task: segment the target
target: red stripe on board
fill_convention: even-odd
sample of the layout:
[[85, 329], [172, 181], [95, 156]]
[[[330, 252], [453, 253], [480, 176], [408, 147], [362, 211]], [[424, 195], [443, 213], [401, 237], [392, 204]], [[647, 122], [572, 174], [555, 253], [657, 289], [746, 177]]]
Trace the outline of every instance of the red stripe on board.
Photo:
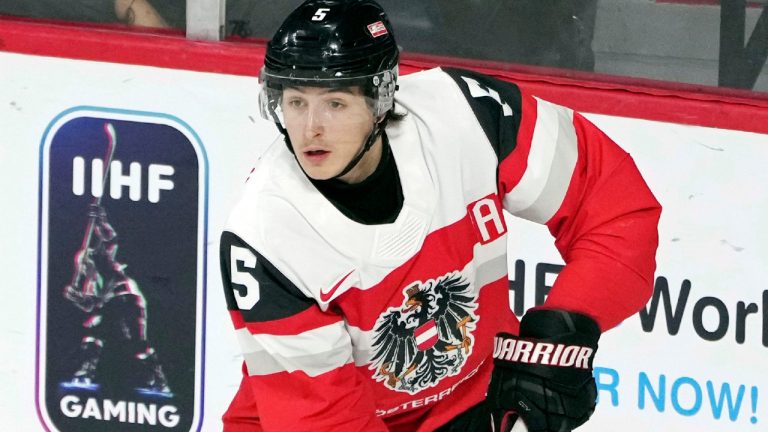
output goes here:
[[183, 35], [167, 31], [153, 32], [129, 30], [123, 26], [84, 25], [79, 27], [51, 22], [29, 21], [0, 17], [0, 50], [24, 54], [118, 63], [227, 74], [257, 76], [262, 63], [265, 50], [264, 43], [255, 41], [250, 43], [196, 41], [185, 39]]
[[[762, 133], [768, 133], [768, 94], [687, 84], [606, 75], [505, 63], [423, 55], [402, 55], [401, 73], [405, 74], [441, 65], [468, 68], [516, 83], [529, 93], [582, 112], [594, 113]], [[151, 34], [129, 31], [122, 27], [93, 26], [80, 28], [62, 24], [37, 22], [0, 17], [0, 50], [25, 54], [110, 62], [239, 75], [256, 76], [262, 64], [265, 47], [263, 41], [243, 42], [207, 42], [193, 41], [164, 33]]]
[[525, 92], [581, 112], [621, 116], [683, 124], [764, 133], [768, 133], [768, 93], [762, 93], [681, 83], [675, 83], [645, 79], [593, 74], [584, 72], [492, 62], [420, 55], [403, 58], [400, 70], [410, 73], [440, 65], [467, 68], [518, 84]]

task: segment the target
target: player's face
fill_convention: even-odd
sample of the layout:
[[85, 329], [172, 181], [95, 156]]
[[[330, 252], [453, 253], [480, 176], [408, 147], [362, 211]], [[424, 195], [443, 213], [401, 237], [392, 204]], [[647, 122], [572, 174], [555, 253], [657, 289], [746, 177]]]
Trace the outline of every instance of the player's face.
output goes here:
[[[284, 89], [281, 106], [287, 131], [298, 161], [308, 176], [316, 180], [323, 180], [332, 178], [339, 174], [358, 153], [373, 128], [374, 118], [360, 89], [356, 87], [345, 88], [290, 87]], [[375, 170], [381, 155], [381, 145], [378, 141], [363, 157], [357, 165], [340, 179], [348, 183], [356, 183], [366, 178]]]

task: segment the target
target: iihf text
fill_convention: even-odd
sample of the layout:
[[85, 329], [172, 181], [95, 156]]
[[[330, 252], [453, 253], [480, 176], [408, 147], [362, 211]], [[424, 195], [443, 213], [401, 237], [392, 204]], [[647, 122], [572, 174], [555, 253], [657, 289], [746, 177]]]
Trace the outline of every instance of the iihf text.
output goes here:
[[[174, 189], [174, 182], [170, 179], [175, 171], [173, 166], [161, 164], [150, 164], [144, 168], [139, 162], [131, 162], [126, 170], [120, 160], [113, 160], [109, 165], [109, 169], [105, 172], [104, 161], [98, 158], [91, 160], [89, 173], [86, 173], [86, 160], [80, 156], [75, 156], [72, 162], [72, 191], [74, 195], [81, 196], [87, 192], [94, 197], [100, 197], [106, 193], [113, 199], [121, 199], [126, 187], [128, 192], [128, 197], [133, 201], [140, 201], [145, 190], [148, 201], [155, 204], [160, 201], [162, 191], [170, 191]], [[90, 177], [90, 190], [86, 191], [86, 177]]]

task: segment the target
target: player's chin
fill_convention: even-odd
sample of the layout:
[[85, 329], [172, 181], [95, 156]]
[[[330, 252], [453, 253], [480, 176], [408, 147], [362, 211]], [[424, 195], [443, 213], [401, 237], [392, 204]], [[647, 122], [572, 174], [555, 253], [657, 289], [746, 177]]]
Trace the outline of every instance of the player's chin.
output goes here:
[[326, 166], [318, 166], [314, 164], [308, 163], [302, 163], [302, 166], [307, 176], [314, 180], [328, 180], [334, 177], [335, 172]]

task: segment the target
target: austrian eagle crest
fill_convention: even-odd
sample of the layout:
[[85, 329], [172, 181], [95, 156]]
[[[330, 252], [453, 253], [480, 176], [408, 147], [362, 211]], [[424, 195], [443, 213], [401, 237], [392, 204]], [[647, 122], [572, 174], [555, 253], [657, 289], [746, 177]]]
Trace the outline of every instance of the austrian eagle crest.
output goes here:
[[404, 290], [405, 299], [401, 307], [390, 307], [377, 321], [374, 329], [373, 352], [369, 369], [375, 371], [373, 377], [390, 389], [414, 394], [426, 388], [435, 386], [443, 377], [457, 375], [473, 350], [474, 338], [473, 334], [478, 318], [474, 312], [478, 305], [469, 284], [460, 272], [453, 272], [434, 280], [413, 283]]

